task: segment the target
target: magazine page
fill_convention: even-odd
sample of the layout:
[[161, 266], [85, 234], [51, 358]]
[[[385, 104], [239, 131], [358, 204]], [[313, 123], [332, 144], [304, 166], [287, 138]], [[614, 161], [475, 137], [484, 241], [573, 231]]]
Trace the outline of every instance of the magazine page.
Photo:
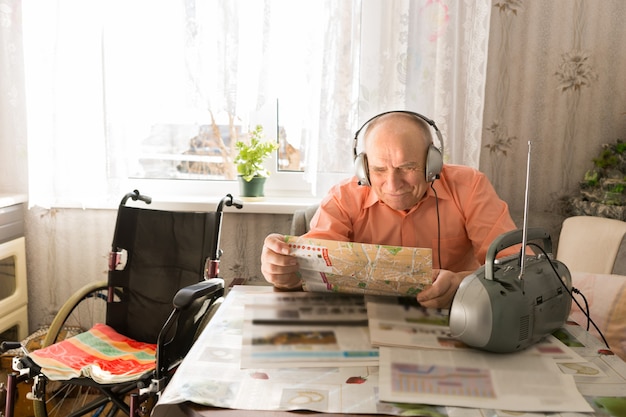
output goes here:
[[432, 283], [432, 250], [428, 248], [420, 248], [367, 244], [290, 236], [286, 236], [286, 240], [290, 245], [290, 254], [297, 257], [305, 291], [350, 293], [414, 297], [427, 285]]
[[378, 362], [378, 349], [371, 346], [367, 321], [367, 313], [363, 296], [343, 294], [316, 294], [304, 292], [276, 292], [253, 297], [245, 302], [244, 315], [241, 364], [242, 368], [266, 368], [292, 366], [299, 367], [316, 367], [335, 366], [339, 363], [345, 366], [376, 366]]
[[381, 347], [379, 376], [380, 400], [385, 401], [507, 410], [525, 412], [592, 412], [593, 410], [578, 390], [572, 376], [561, 373], [556, 364], [549, 359], [541, 356], [514, 353], [510, 354], [499, 354], [468, 350], [428, 350]]
[[[339, 366], [335, 363], [333, 367], [275, 367], [241, 368], [240, 364], [244, 317], [246, 304], [254, 298], [262, 305], [265, 299], [256, 296], [273, 293], [272, 287], [237, 286], [230, 290], [223, 304], [193, 347], [171, 380], [153, 412], [154, 417], [169, 417], [180, 415], [189, 415], [189, 409], [175, 413], [182, 407], [204, 406], [248, 410], [308, 410], [327, 413], [377, 414], [381, 408], [387, 414], [398, 414], [405, 409], [388, 405], [380, 406], [377, 401], [378, 366]], [[216, 410], [210, 408], [209, 415]], [[310, 297], [316, 294], [304, 293]], [[360, 318], [365, 317], [362, 311]]]
[[[366, 300], [371, 342], [373, 346], [381, 346], [435, 349], [470, 349], [464, 343], [452, 337], [448, 324], [449, 311], [442, 309], [429, 309], [422, 307], [415, 301], [387, 298]], [[568, 363], [575, 368], [579, 363], [588, 362], [560, 340], [553, 335], [548, 335], [538, 342], [524, 350], [524, 354], [532, 354], [545, 356], [558, 363]]]
[[416, 303], [411, 303], [398, 299], [390, 299], [394, 302], [367, 301], [367, 310], [369, 322], [370, 339], [373, 346], [392, 346], [436, 349], [460, 347], [465, 347], [465, 345], [451, 336], [448, 324], [448, 310], [428, 309], [420, 306]]

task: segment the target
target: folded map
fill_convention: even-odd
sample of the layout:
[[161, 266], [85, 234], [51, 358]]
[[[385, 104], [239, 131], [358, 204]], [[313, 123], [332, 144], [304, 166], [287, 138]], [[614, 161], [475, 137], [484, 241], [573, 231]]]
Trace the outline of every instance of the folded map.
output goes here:
[[422, 290], [424, 286], [432, 283], [432, 250], [428, 248], [418, 248], [358, 243], [291, 236], [285, 236], [290, 246], [290, 254], [298, 258], [303, 282], [303, 287], [305, 291], [352, 293], [395, 296], [414, 296]]

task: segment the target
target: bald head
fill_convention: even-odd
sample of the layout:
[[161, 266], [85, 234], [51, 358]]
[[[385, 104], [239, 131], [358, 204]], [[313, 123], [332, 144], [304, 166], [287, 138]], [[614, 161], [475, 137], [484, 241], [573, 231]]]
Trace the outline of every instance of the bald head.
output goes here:
[[422, 142], [426, 148], [433, 143], [432, 133], [429, 124], [423, 119], [413, 114], [405, 112], [390, 112], [379, 117], [370, 122], [366, 128], [364, 134], [365, 149], [367, 150], [367, 144], [368, 140], [371, 136], [370, 134], [377, 126], [382, 125], [391, 130], [395, 128], [398, 130], [403, 129], [411, 129], [411, 125], [415, 131], [416, 140]]
[[417, 204], [425, 195], [428, 187], [425, 176], [427, 152], [432, 142], [432, 138], [428, 123], [414, 115], [397, 112], [383, 115], [373, 121], [367, 127], [365, 134], [365, 152], [367, 156], [368, 168], [371, 187], [385, 204], [397, 210], [409, 210]]

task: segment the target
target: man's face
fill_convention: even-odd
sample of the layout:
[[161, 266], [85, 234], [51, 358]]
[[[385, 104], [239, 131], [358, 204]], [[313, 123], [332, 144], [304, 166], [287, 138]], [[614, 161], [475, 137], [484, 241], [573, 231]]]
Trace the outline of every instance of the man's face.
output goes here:
[[367, 133], [365, 148], [368, 160], [371, 187], [382, 201], [393, 209], [400, 210], [409, 210], [421, 200], [427, 191], [428, 184], [425, 180], [425, 164], [428, 142], [416, 121], [402, 115], [389, 115], [372, 126]]

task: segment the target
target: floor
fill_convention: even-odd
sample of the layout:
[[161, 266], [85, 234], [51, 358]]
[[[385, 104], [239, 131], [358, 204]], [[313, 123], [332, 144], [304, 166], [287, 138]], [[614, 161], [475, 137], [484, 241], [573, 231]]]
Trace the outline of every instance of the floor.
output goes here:
[[[32, 401], [26, 398], [27, 393], [32, 389], [30, 384], [23, 383], [18, 385], [18, 393], [14, 411], [15, 417], [34, 417], [34, 414], [32, 405]], [[0, 404], [2, 408], [0, 414], [4, 413], [4, 410], [6, 398], [6, 392], [5, 390], [7, 378], [7, 374], [10, 370], [5, 369], [4, 364], [6, 361], [6, 357], [1, 357], [3, 366], [0, 370], [0, 384], [3, 384], [3, 391], [0, 395]]]
[[[15, 404], [14, 415], [16, 417], [34, 417], [32, 400], [27, 399], [27, 395], [30, 391], [32, 386], [30, 383], [20, 383], [18, 386], [18, 391], [17, 400]], [[3, 355], [0, 358], [0, 362], [2, 365], [0, 369], [0, 385], [3, 384], [3, 389], [6, 385], [8, 371], [11, 372], [10, 365], [10, 358]], [[2, 389], [0, 389], [0, 416], [2, 416], [4, 412], [6, 392]], [[116, 417], [126, 416], [126, 414], [120, 411], [116, 415]], [[67, 414], [62, 411], [58, 414], [61, 416]], [[5, 366], [9, 363], [8, 367]]]

